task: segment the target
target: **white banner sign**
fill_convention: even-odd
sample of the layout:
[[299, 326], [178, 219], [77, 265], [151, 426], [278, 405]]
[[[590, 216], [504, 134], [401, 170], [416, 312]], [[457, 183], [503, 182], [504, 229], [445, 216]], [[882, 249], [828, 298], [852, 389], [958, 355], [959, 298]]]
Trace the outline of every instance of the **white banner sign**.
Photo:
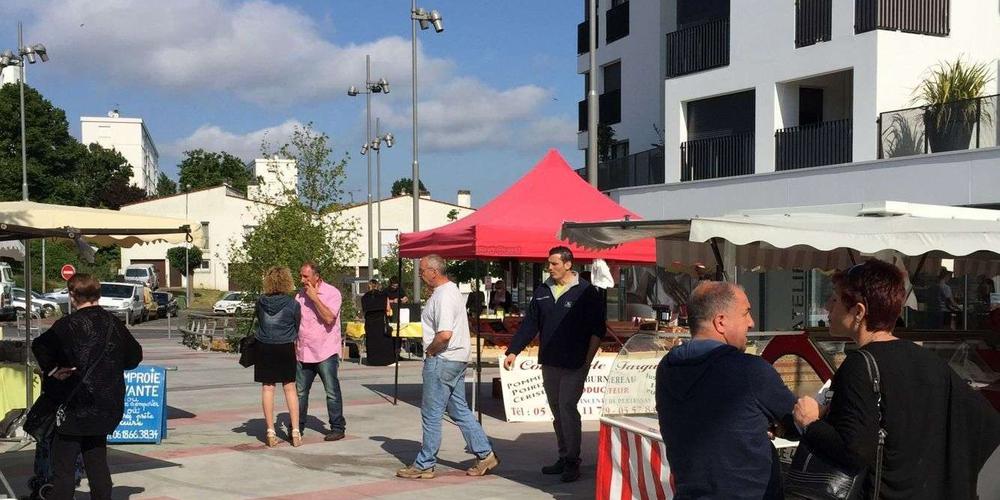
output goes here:
[[[500, 376], [507, 422], [549, 421], [553, 419], [548, 403], [542, 380], [542, 370], [536, 355], [520, 354], [511, 370], [503, 369], [504, 354], [499, 355]], [[582, 420], [598, 420], [601, 414], [604, 392], [616, 353], [598, 353], [592, 362], [578, 407]]]

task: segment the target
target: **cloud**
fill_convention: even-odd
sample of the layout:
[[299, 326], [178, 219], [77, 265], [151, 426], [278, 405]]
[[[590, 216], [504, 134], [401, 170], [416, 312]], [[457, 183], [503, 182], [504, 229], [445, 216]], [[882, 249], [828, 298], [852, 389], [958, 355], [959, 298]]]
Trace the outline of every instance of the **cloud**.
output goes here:
[[544, 147], [575, 146], [577, 141], [578, 127], [577, 121], [563, 116], [543, 117], [533, 121], [520, 130], [521, 136], [519, 143], [529, 147]]
[[[408, 82], [410, 78], [410, 40], [395, 36], [360, 44], [336, 45], [323, 38], [316, 23], [304, 13], [294, 8], [261, 0], [172, 0], [168, 2], [152, 2], [140, 0], [50, 0], [36, 3], [36, 24], [29, 29], [33, 39], [44, 40], [53, 58], [59, 58], [59, 70], [74, 74], [88, 74], [119, 82], [153, 86], [188, 92], [220, 91], [232, 93], [244, 100], [263, 105], [279, 106], [344, 96], [348, 85], [362, 83], [365, 68], [364, 55], [371, 54], [374, 76], [384, 76], [391, 82]], [[451, 71], [454, 63], [420, 53], [421, 79], [436, 80]]]
[[197, 129], [190, 135], [167, 145], [164, 150], [168, 155], [178, 157], [182, 156], [183, 152], [200, 148], [209, 151], [226, 151], [244, 160], [248, 160], [259, 157], [261, 153], [260, 149], [262, 141], [266, 138], [271, 145], [278, 145], [286, 143], [296, 128], [301, 128], [305, 125], [294, 119], [289, 119], [283, 123], [272, 127], [268, 127], [242, 134], [227, 131], [216, 125], [203, 125]]

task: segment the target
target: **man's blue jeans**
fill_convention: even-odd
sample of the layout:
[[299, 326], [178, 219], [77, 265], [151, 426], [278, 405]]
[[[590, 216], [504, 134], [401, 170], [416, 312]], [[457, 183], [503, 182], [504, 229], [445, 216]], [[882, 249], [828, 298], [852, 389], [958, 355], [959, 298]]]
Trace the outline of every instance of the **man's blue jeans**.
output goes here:
[[325, 391], [331, 432], [345, 433], [346, 421], [344, 417], [342, 395], [338, 375], [338, 369], [340, 361], [340, 356], [335, 354], [323, 361], [315, 363], [297, 362], [296, 387], [299, 403], [300, 418], [299, 427], [300, 431], [304, 429], [307, 418], [309, 392], [317, 374], [322, 381]]
[[465, 393], [465, 375], [467, 363], [463, 362], [444, 360], [437, 356], [425, 358], [422, 372], [423, 386], [421, 411], [423, 435], [422, 447], [413, 464], [415, 468], [426, 469], [434, 467], [441, 442], [441, 424], [445, 409], [462, 432], [468, 450], [481, 459], [492, 453], [492, 445], [467, 404]]

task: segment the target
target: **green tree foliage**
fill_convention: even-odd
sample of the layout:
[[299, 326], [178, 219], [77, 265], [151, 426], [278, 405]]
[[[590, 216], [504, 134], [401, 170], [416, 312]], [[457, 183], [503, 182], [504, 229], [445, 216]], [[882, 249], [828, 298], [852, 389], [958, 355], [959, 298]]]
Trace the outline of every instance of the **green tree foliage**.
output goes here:
[[[102, 280], [111, 280], [115, 279], [121, 266], [120, 249], [116, 246], [100, 247], [95, 254], [94, 264], [90, 264], [81, 259], [76, 249], [75, 243], [67, 239], [59, 238], [48, 238], [46, 242], [45, 277], [46, 291], [65, 287], [65, 282], [60, 276], [61, 267], [65, 264], [71, 264], [76, 268], [77, 272], [91, 274]], [[42, 278], [41, 240], [31, 240], [32, 288], [40, 291]], [[10, 262], [17, 283], [23, 286], [23, 262]]]
[[[192, 270], [196, 269], [201, 265], [203, 256], [201, 249], [195, 246], [191, 246], [188, 255], [184, 246], [169, 248], [166, 255], [172, 269], [179, 269], [185, 276], [189, 275]], [[185, 264], [187, 260], [188, 267], [185, 271]]]
[[459, 216], [459, 212], [458, 209], [451, 209], [447, 214], [446, 216], [448, 221], [453, 221], [457, 220]]
[[185, 192], [218, 186], [225, 183], [245, 194], [248, 185], [253, 179], [252, 167], [237, 157], [226, 152], [211, 152], [200, 149], [195, 150], [184, 152], [185, 157], [178, 166], [179, 170], [179, 178], [180, 192]]
[[167, 176], [166, 174], [161, 172], [158, 176], [156, 194], [158, 196], [167, 196], [175, 194], [178, 192], [178, 184]]
[[[230, 243], [231, 264], [229, 270], [232, 278], [241, 289], [255, 295], [260, 292], [263, 273], [271, 266], [288, 266], [295, 276], [304, 261], [315, 261], [321, 276], [336, 286], [335, 278], [345, 271], [347, 265], [357, 254], [355, 239], [356, 229], [353, 222], [341, 215], [346, 159], [333, 160], [328, 135], [315, 131], [309, 123], [302, 128], [296, 128], [289, 142], [277, 148], [266, 142], [261, 146], [264, 157], [295, 158], [298, 170], [298, 196], [289, 190], [288, 198], [276, 207], [268, 207], [255, 215], [256, 225], [242, 237]], [[349, 296], [349, 290], [340, 290], [345, 297]]]
[[[25, 84], [25, 102], [27, 165], [29, 196], [32, 201], [94, 207], [105, 206], [102, 195], [111, 186], [127, 186], [132, 169], [120, 154], [97, 145], [83, 146], [69, 134], [68, 122], [64, 111], [56, 107], [33, 88]], [[22, 186], [20, 111], [18, 86], [9, 84], [0, 87], [0, 200], [20, 200]]]
[[[412, 194], [412, 177], [404, 177], [396, 180], [391, 187], [391, 195], [395, 197]], [[420, 179], [419, 184], [421, 194], [428, 193], [427, 189]]]

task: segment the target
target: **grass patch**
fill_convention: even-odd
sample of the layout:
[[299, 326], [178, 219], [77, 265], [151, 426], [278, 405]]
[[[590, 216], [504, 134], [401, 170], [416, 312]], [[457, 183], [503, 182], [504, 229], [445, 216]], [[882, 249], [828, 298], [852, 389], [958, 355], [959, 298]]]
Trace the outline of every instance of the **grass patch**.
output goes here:
[[[188, 308], [198, 310], [211, 310], [215, 302], [221, 299], [227, 291], [208, 289], [194, 288], [192, 291], [192, 302]], [[186, 295], [186, 290], [183, 288], [161, 288], [160, 291], [168, 291], [174, 294], [182, 308]]]

